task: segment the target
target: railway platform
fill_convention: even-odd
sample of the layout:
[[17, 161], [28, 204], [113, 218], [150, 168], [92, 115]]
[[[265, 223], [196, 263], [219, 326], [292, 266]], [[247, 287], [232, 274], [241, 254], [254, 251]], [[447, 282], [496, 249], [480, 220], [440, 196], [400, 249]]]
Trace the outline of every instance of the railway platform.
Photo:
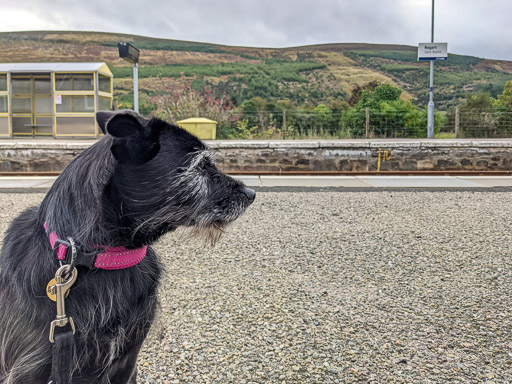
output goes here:
[[[300, 175], [286, 176], [268, 175], [234, 175], [250, 187], [269, 189], [276, 188], [341, 188], [352, 189], [363, 188], [370, 189], [417, 188], [476, 189], [512, 187], [512, 176], [456, 176], [436, 175], [432, 176], [416, 175], [412, 176], [390, 175], [383, 176], [373, 175], [316, 176]], [[53, 176], [2, 176], [0, 180], [0, 192], [27, 192], [44, 193], [48, 191], [57, 177]]]

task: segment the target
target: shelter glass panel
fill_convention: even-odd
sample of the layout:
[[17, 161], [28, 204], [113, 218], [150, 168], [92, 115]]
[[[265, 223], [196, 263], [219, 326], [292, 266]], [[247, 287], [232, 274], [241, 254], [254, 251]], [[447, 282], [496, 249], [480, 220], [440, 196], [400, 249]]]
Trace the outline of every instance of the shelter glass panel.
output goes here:
[[111, 110], [111, 102], [112, 98], [110, 97], [99, 96], [99, 103], [98, 110]]
[[13, 113], [32, 113], [32, 99], [30, 98], [13, 98], [12, 101], [12, 105]]
[[52, 114], [52, 110], [53, 106], [52, 99], [51, 97], [37, 97], [36, 100], [36, 113], [39, 114]]
[[77, 91], [81, 90], [88, 91], [94, 91], [94, 74], [55, 74], [56, 90], [61, 91]]
[[63, 90], [68, 91], [73, 89], [72, 79], [71, 75], [60, 74], [56, 74], [55, 77], [55, 89], [58, 90]]
[[36, 134], [53, 134], [53, 118], [51, 117], [36, 117]]
[[8, 135], [9, 133], [9, 118], [7, 117], [0, 117], [0, 135]]
[[107, 93], [111, 93], [111, 78], [107, 76], [99, 74], [99, 91]]
[[96, 134], [95, 119], [94, 117], [57, 117], [57, 135], [91, 135], [91, 136]]
[[62, 103], [56, 105], [56, 111], [60, 113], [94, 113], [94, 96], [90, 95], [62, 95]]
[[7, 113], [8, 111], [8, 95], [0, 95], [0, 113]]
[[0, 92], [6, 92], [7, 90], [7, 74], [0, 74]]
[[94, 96], [73, 96], [74, 100], [74, 112], [94, 112]]
[[56, 104], [56, 111], [66, 113], [73, 112], [73, 96], [61, 96], [61, 102], [60, 104]]
[[87, 90], [91, 91], [94, 90], [94, 78], [93, 74], [89, 75], [74, 76], [73, 79], [73, 90]]
[[12, 120], [13, 134], [33, 134], [32, 121], [31, 117], [13, 117]]
[[12, 93], [16, 95], [19, 94], [32, 94], [32, 80], [30, 77], [22, 78], [17, 78], [13, 77], [11, 82], [12, 84]]
[[35, 93], [38, 94], [51, 94], [51, 85], [50, 78], [35, 78]]

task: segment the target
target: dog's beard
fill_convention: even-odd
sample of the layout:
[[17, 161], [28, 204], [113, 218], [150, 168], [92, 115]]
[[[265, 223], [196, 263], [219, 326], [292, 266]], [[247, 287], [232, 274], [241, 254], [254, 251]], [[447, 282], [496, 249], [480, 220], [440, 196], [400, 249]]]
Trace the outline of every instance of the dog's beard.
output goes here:
[[198, 238], [203, 240], [207, 244], [214, 246], [224, 233], [225, 233], [224, 226], [216, 223], [212, 223], [208, 225], [203, 225], [195, 226], [191, 227], [190, 232], [190, 237]]
[[194, 237], [201, 238], [206, 242], [214, 246], [220, 238], [225, 232], [225, 228], [232, 224], [236, 220], [244, 213], [248, 206], [240, 198], [238, 201], [234, 201], [230, 203], [228, 208], [222, 209], [216, 209], [209, 213], [199, 215], [190, 224], [191, 230], [190, 234]]

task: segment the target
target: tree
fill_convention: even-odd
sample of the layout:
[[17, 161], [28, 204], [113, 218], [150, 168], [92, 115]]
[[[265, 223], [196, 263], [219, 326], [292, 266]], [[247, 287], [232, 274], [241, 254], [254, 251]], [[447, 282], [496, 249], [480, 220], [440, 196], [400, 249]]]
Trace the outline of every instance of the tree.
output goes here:
[[[459, 107], [459, 134], [463, 137], [509, 137], [512, 133], [512, 80], [506, 84], [502, 93], [495, 99], [489, 94], [484, 92], [468, 95], [464, 104]], [[455, 124], [455, 108], [448, 112], [445, 125], [451, 129]]]
[[258, 126], [258, 131], [263, 132], [267, 127], [269, 118], [269, 114], [267, 110], [267, 101], [261, 97], [257, 96], [243, 102], [242, 107], [244, 118], [248, 120], [249, 126]]
[[320, 104], [313, 109], [313, 113], [315, 121], [315, 125], [318, 132], [323, 133], [328, 132], [332, 134], [335, 129], [334, 124], [334, 120], [332, 115], [332, 111], [324, 104]]
[[297, 108], [295, 117], [296, 117], [297, 132], [301, 135], [307, 135], [314, 131], [315, 127], [314, 116], [313, 112], [314, 106], [308, 103], [306, 103], [301, 106]]
[[501, 95], [498, 95], [496, 102], [496, 106], [499, 107], [508, 108], [512, 113], [512, 80], [506, 83], [504, 87], [503, 91]]
[[380, 85], [380, 83], [376, 80], [375, 80], [368, 83], [362, 87], [357, 84], [353, 87], [351, 95], [348, 101], [348, 105], [352, 107], [356, 105], [359, 101], [364, 90], [365, 91], [372, 91]]
[[[420, 111], [411, 103], [400, 98], [401, 90], [388, 84], [383, 84], [363, 91], [356, 105], [348, 110], [343, 116], [341, 120], [342, 129], [354, 136], [364, 136], [366, 131], [366, 109], [369, 109], [370, 125], [370, 134], [383, 137], [426, 137], [427, 132], [426, 115], [426, 111]], [[439, 124], [441, 117], [438, 113], [436, 119]]]
[[[296, 121], [296, 108], [294, 104], [289, 100], [285, 99], [286, 100], [280, 100], [275, 103], [275, 116], [274, 118], [277, 126], [280, 127], [283, 138], [285, 138], [294, 132]], [[284, 114], [286, 114], [286, 124], [284, 124]]]
[[[483, 92], [471, 95], [468, 95], [465, 103], [459, 107], [459, 132], [462, 137], [489, 137], [496, 136], [497, 132], [496, 131], [497, 123], [495, 113], [494, 99], [487, 93]], [[451, 110], [447, 116], [447, 125], [451, 127], [455, 125], [455, 111]]]
[[498, 95], [495, 105], [497, 117], [497, 130], [500, 135], [505, 136], [510, 136], [512, 133], [512, 80], [507, 82], [501, 95]]

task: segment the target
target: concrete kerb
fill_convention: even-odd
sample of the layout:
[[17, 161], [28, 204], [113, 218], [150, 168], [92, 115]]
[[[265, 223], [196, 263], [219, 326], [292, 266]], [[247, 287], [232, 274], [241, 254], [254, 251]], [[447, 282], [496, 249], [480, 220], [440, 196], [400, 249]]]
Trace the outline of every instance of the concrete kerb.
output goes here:
[[[248, 187], [257, 188], [296, 188], [312, 189], [319, 188], [363, 189], [374, 190], [400, 188], [404, 189], [409, 188], [415, 189], [424, 188], [443, 188], [448, 189], [459, 188], [484, 189], [505, 187], [512, 188], [512, 176], [495, 176], [491, 177], [469, 176], [343, 176], [278, 176], [238, 175], [235, 178], [244, 182]], [[0, 192], [9, 193], [29, 192], [46, 193], [50, 188], [57, 177], [17, 177], [11, 176], [9, 177], [0, 177]]]
[[[512, 147], [512, 139], [450, 139], [446, 140], [432, 139], [354, 139], [350, 140], [205, 140], [206, 144], [213, 148], [328, 148], [337, 147], [341, 148], [350, 147], [366, 148], [367, 147], [375, 148], [382, 147], [403, 147], [408, 148], [429, 147]], [[8, 149], [13, 148], [28, 149], [59, 148], [86, 149], [94, 144], [97, 140], [30, 140], [0, 140], [0, 149]]]
[[372, 141], [369, 146], [372, 148], [420, 148], [422, 144], [418, 141]]
[[269, 143], [269, 148], [276, 149], [284, 149], [293, 148], [302, 149], [319, 148], [320, 146], [319, 142], [317, 141], [272, 141], [270, 142]]
[[465, 148], [467, 147], [471, 147], [473, 142], [472, 141], [464, 140], [421, 140], [423, 141], [419, 141], [421, 149], [422, 148], [452, 148], [461, 147]]
[[79, 150], [83, 150], [87, 149], [95, 143], [95, 141], [89, 143], [79, 142], [81, 143], [73, 142], [60, 142], [56, 140], [53, 142], [14, 142], [12, 143], [0, 142], [0, 150], [5, 149], [12, 149], [29, 150], [38, 149], [61, 150], [70, 149]]
[[480, 140], [476, 141], [472, 141], [472, 146], [476, 148], [495, 148], [499, 147], [508, 148], [512, 147], [512, 141], [510, 140]]
[[330, 141], [319, 141], [319, 148], [370, 148], [370, 141], [360, 140], [362, 141], [354, 140], [334, 140]]
[[205, 140], [204, 142], [211, 148], [217, 149], [228, 148], [241, 148], [254, 149], [269, 148], [269, 141], [223, 141]]

